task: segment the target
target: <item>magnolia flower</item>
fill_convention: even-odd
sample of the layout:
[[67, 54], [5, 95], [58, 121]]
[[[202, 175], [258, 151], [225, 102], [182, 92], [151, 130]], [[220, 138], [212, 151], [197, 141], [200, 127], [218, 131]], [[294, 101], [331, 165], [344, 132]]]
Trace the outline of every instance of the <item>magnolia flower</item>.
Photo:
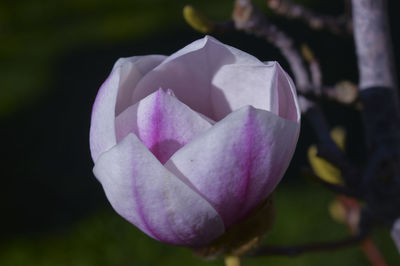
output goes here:
[[99, 90], [93, 108], [90, 132], [90, 145], [92, 158], [95, 163], [94, 174], [101, 183], [108, 199], [115, 210], [128, 221], [153, 238], [170, 244], [192, 246], [204, 246], [221, 236], [250, 213], [271, 194], [283, 175], [291, 159], [298, 139], [300, 118], [293, 82], [277, 62], [262, 62], [250, 55], [207, 36], [190, 44], [170, 56], [152, 55], [123, 58], [117, 61], [110, 75]]

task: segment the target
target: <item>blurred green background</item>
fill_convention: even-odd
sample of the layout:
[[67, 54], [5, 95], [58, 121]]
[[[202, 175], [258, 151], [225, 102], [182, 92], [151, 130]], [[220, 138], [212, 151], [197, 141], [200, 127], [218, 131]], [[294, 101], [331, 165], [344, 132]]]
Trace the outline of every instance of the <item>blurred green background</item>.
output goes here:
[[[185, 4], [192, 4], [211, 18], [222, 21], [230, 18], [233, 1], [177, 0], [173, 1], [159, 0], [71, 0], [67, 1], [33, 0], [1, 0], [0, 6], [0, 113], [3, 151], [0, 202], [0, 266], [105, 265], [223, 265], [223, 260], [205, 261], [195, 257], [189, 249], [164, 245], [149, 238], [113, 212], [91, 170], [93, 165], [89, 153], [88, 136], [91, 107], [98, 89], [119, 57], [148, 54], [170, 54], [202, 36], [187, 26], [182, 17], [182, 9]], [[304, 121], [300, 140], [294, 159], [276, 194], [278, 215], [276, 225], [264, 241], [269, 244], [295, 244], [310, 241], [334, 239], [348, 235], [345, 226], [336, 223], [329, 217], [328, 206], [335, 196], [304, 180], [299, 173], [300, 167], [307, 164], [306, 150], [315, 137]], [[319, 58], [323, 71], [325, 85], [331, 85], [342, 79], [357, 81], [357, 71], [352, 38], [344, 36], [336, 36], [326, 32], [313, 32], [302, 22], [288, 20], [275, 15], [267, 8], [264, 1], [256, 0], [256, 4], [277, 24], [291, 35], [298, 44], [307, 43]], [[359, 248], [355, 247], [341, 251], [305, 255], [293, 258], [277, 257], [245, 259], [242, 265], [369, 265]], [[361, 123], [356, 111], [327, 102], [323, 104], [332, 125], [341, 124], [349, 128], [349, 155], [356, 161], [360, 161]], [[289, 71], [287, 63], [275, 48], [261, 40], [241, 33], [215, 35], [220, 40], [255, 55], [262, 60], [277, 60]], [[400, 265], [400, 258], [385, 228], [374, 232], [373, 238], [390, 265]], [[298, 0], [316, 11], [334, 15], [340, 14], [343, 9], [343, 1]], [[397, 63], [399, 61], [399, 19], [395, 16], [399, 6], [398, 1], [391, 0], [390, 5], [392, 32]]]

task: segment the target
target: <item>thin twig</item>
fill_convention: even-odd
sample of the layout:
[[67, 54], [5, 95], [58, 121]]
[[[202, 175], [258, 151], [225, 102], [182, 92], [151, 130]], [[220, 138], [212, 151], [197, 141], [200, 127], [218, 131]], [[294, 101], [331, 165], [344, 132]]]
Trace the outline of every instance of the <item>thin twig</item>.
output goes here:
[[292, 39], [288, 37], [285, 33], [277, 28], [274, 24], [270, 23], [260, 11], [252, 4], [250, 0], [235, 0], [235, 7], [233, 13], [233, 19], [235, 23], [235, 27], [239, 30], [241, 30], [264, 39], [278, 48], [289, 64], [293, 73], [298, 90], [302, 91], [310, 89], [311, 87], [307, 71], [303, 64], [302, 57], [296, 48], [294, 47]]
[[352, 246], [361, 242], [368, 235], [365, 233], [359, 233], [359, 234], [342, 239], [336, 240], [337, 241], [317, 242], [308, 244], [291, 246], [266, 246], [259, 249], [250, 255], [253, 256], [277, 255], [290, 256], [297, 256], [305, 253], [314, 252], [331, 251], [348, 247]]
[[349, 81], [343, 81], [336, 83], [334, 86], [330, 87], [325, 87], [321, 90], [321, 94], [332, 100], [339, 102], [339, 103], [348, 105], [354, 103], [356, 100], [358, 96], [358, 87], [353, 83]]
[[382, 254], [369, 236], [366, 239], [362, 241], [361, 246], [362, 249], [365, 255], [370, 262], [372, 266], [386, 266], [388, 265], [385, 260]]
[[[344, 196], [337, 196], [336, 198], [338, 203], [342, 206], [344, 212], [342, 219], [339, 218], [341, 222], [345, 223], [349, 229], [350, 233], [355, 234], [358, 230], [359, 223], [360, 217], [361, 206], [362, 206], [358, 200]], [[370, 237], [366, 237], [360, 244], [360, 246], [367, 259], [369, 260], [372, 266], [387, 266], [387, 264], [381, 253]]]
[[[302, 57], [297, 49], [294, 47], [292, 39], [288, 36], [275, 25], [269, 22], [261, 12], [252, 4], [251, 0], [235, 0], [235, 7], [232, 15], [236, 29], [241, 30], [264, 39], [268, 42], [277, 47], [288, 62], [293, 73], [296, 85], [298, 91], [305, 92], [315, 88], [311, 85], [307, 71], [303, 63]], [[299, 105], [302, 113], [305, 113], [308, 109], [313, 107], [316, 104], [299, 94]]]
[[304, 43], [301, 47], [301, 51], [304, 58], [305, 58], [309, 65], [309, 69], [311, 76], [311, 80], [313, 87], [317, 90], [315, 91], [319, 92], [322, 86], [322, 72], [318, 61], [311, 50], [310, 47], [305, 44]]
[[324, 86], [318, 90], [309, 90], [305, 92], [298, 91], [298, 93], [313, 101], [317, 101], [323, 99], [333, 101], [343, 105], [353, 105], [359, 102], [358, 99], [359, 94], [358, 87], [353, 83], [349, 81], [342, 81], [337, 83], [333, 86]]
[[359, 94], [358, 87], [354, 83], [347, 81], [342, 81], [332, 86], [324, 86], [319, 90], [311, 90], [304, 92], [300, 92], [298, 93], [310, 99], [315, 101], [321, 99], [325, 99], [333, 101], [345, 105], [352, 105], [356, 103], [358, 99]]
[[285, 16], [291, 18], [300, 19], [304, 21], [312, 28], [318, 30], [327, 29], [334, 33], [342, 33], [351, 34], [353, 29], [351, 20], [345, 15], [339, 17], [335, 17], [331, 16], [318, 14], [308, 9], [301, 5], [295, 4], [290, 1], [286, 0], [267, 0], [268, 6], [272, 9], [277, 13]]

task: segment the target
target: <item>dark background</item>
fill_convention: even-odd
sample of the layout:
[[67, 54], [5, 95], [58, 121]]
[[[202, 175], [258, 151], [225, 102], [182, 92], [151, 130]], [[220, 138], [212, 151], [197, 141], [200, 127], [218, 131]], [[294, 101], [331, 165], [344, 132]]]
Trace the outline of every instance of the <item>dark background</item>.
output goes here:
[[[197, 258], [187, 249], [165, 245], [152, 240], [114, 213], [107, 201], [101, 188], [91, 172], [93, 165], [89, 152], [88, 137], [91, 107], [98, 89], [109, 73], [114, 62], [120, 57], [150, 54], [170, 54], [202, 36], [186, 25], [181, 14], [184, 4], [192, 4], [212, 18], [223, 21], [231, 17], [232, 1], [179, 0], [175, 1], [151, 0], [112, 0], [105, 1], [83, 0], [57, 1], [21, 0], [17, 1], [1, 1], [0, 6], [0, 107], [2, 149], [0, 191], [0, 265], [207, 265], [223, 265], [222, 260], [204, 261]], [[294, 159], [283, 181], [276, 192], [278, 216], [276, 225], [264, 242], [271, 244], [293, 244], [316, 240], [327, 240], [347, 236], [347, 228], [331, 219], [328, 208], [335, 196], [300, 176], [300, 167], [307, 164], [306, 151], [315, 138], [307, 123], [303, 122], [300, 140]], [[272, 21], [290, 34], [298, 44], [307, 43], [319, 59], [323, 72], [324, 84], [331, 85], [341, 80], [357, 81], [357, 67], [352, 38], [321, 31], [312, 31], [303, 22], [288, 20], [273, 14], [262, 1], [254, 1]], [[369, 265], [358, 247], [332, 253], [309, 254], [296, 258], [268, 258], [246, 259], [243, 265]], [[340, 124], [348, 128], [347, 147], [354, 161], [362, 161], [362, 145], [361, 122], [357, 112], [325, 101], [324, 106], [332, 126]], [[215, 35], [219, 40], [257, 56], [261, 60], [277, 60], [290, 72], [288, 65], [276, 49], [264, 41], [241, 33]], [[400, 263], [400, 258], [388, 234], [388, 228], [375, 231], [373, 238], [391, 266]], [[342, 1], [298, 0], [316, 11], [334, 15], [340, 14], [343, 9]], [[396, 16], [400, 3], [392, 0], [389, 6], [396, 61], [399, 66], [400, 19]]]

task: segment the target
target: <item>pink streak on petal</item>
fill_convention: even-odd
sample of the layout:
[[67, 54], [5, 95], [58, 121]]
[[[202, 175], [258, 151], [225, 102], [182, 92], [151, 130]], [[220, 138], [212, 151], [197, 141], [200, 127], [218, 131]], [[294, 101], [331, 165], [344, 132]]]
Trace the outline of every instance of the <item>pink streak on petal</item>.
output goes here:
[[229, 228], [247, 215], [271, 193], [282, 177], [288, 165], [294, 151], [298, 136], [299, 128], [299, 123], [282, 118], [270, 112], [247, 106], [234, 112], [215, 124], [212, 128], [176, 152], [164, 166], [182, 179], [187, 179], [198, 193], [208, 200], [223, 218], [225, 226]]
[[153, 153], [160, 162], [164, 163], [179, 149], [195, 138], [198, 135], [211, 128], [212, 123], [202, 115], [197, 113], [181, 102], [175, 97], [160, 89], [137, 103], [130, 107], [118, 116], [116, 120], [116, 126], [117, 140], [119, 141], [130, 133], [136, 134], [147, 148]]
[[162, 119], [160, 107], [160, 94], [162, 91], [161, 87], [156, 93], [156, 95], [153, 108], [153, 112], [150, 119], [151, 120], [151, 124], [149, 128], [150, 132], [149, 146], [151, 147], [150, 150], [160, 161], [163, 161], [160, 154], [160, 149], [155, 146], [155, 144], [159, 141], [161, 132], [160, 131], [161, 128], [163, 128], [162, 121], [163, 123]]

